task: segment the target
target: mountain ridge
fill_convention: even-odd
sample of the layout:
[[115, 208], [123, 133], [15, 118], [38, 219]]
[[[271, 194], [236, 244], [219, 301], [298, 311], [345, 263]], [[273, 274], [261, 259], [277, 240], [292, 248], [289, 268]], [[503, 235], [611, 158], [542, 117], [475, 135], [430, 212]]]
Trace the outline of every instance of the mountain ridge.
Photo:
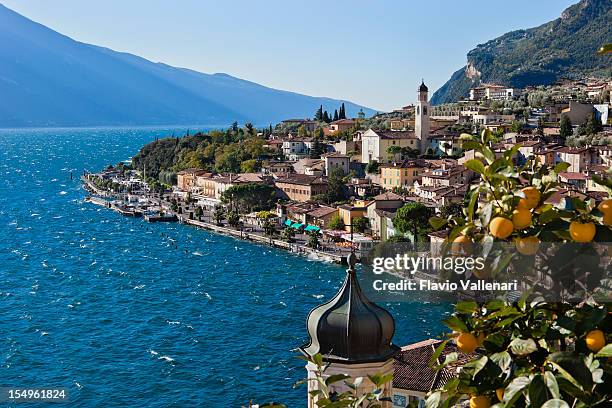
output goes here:
[[596, 51], [603, 43], [612, 41], [612, 0], [582, 0], [565, 9], [558, 18], [536, 27], [511, 31], [476, 47], [468, 52], [466, 65], [452, 74], [450, 79], [435, 92], [431, 99], [432, 104], [453, 102], [468, 95], [470, 87], [483, 83], [498, 83], [517, 88], [533, 85], [549, 85], [564, 77], [573, 78], [588, 76], [597, 76], [608, 77], [612, 76], [612, 57], [596, 55]]
[[375, 110], [344, 100], [304, 95], [294, 92], [275, 89], [223, 73], [207, 74], [187, 68], [175, 67], [163, 62], [154, 62], [133, 54], [78, 41], [31, 20], [0, 4], [0, 95], [0, 127], [122, 126], [141, 125], [226, 125], [235, 121], [244, 122], [249, 121], [261, 126], [291, 117], [311, 117], [320, 105], [331, 112], [344, 102], [348, 115], [355, 115], [362, 108], [367, 115], [373, 114]]

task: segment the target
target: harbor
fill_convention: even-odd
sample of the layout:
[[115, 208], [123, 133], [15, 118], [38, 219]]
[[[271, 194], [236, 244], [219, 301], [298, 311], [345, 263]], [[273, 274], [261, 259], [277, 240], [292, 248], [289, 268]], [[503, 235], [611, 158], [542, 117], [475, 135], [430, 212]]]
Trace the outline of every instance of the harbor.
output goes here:
[[133, 188], [130, 193], [116, 193], [99, 187], [94, 181], [99, 175], [85, 174], [80, 177], [84, 188], [89, 194], [84, 201], [112, 210], [124, 216], [141, 218], [146, 222], [152, 223], [163, 222], [176, 222], [192, 226], [236, 239], [243, 240], [284, 250], [307, 257], [308, 259], [330, 263], [345, 264], [350, 250], [346, 248], [339, 249], [323, 245], [319, 248], [313, 248], [308, 245], [308, 234], [296, 234], [292, 239], [292, 243], [274, 236], [267, 235], [263, 228], [257, 225], [241, 223], [237, 229], [226, 224], [206, 221], [214, 219], [214, 212], [204, 210], [197, 219], [194, 215], [195, 211], [186, 203], [181, 203], [177, 209], [176, 198], [173, 193], [159, 194], [150, 192], [145, 184], [134, 179], [130, 182]]

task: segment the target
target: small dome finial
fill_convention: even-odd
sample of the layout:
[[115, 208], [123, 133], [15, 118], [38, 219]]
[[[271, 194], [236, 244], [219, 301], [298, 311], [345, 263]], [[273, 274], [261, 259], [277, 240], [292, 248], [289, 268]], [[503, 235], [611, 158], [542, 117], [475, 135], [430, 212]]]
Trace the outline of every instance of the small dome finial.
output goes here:
[[357, 258], [354, 252], [351, 252], [347, 257], [347, 263], [349, 267], [349, 271], [350, 271], [354, 272], [356, 263], [357, 263]]

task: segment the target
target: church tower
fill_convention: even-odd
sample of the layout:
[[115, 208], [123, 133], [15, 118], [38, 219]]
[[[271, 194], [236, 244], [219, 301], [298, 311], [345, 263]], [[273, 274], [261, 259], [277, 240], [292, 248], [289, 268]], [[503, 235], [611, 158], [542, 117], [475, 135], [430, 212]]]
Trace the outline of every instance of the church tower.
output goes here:
[[430, 112], [428, 100], [428, 89], [423, 80], [418, 89], [418, 97], [415, 109], [415, 134], [418, 140], [421, 153], [425, 153], [429, 146], [429, 135], [430, 129], [429, 116]]
[[[376, 374], [385, 375], [393, 373], [394, 357], [400, 349], [391, 342], [396, 328], [393, 318], [388, 311], [370, 301], [362, 291], [358, 282], [355, 269], [356, 256], [352, 253], [347, 259], [349, 267], [345, 281], [339, 291], [330, 301], [313, 309], [307, 319], [307, 326], [311, 341], [299, 348], [305, 356], [311, 358], [317, 354], [321, 355], [326, 368], [322, 375], [324, 379], [334, 375], [345, 374], [352, 378], [363, 377], [363, 382], [358, 386], [357, 393], [363, 393], [374, 390], [374, 386], [366, 376]], [[308, 408], [316, 408], [316, 397], [309, 392], [319, 390], [320, 384], [316, 381], [311, 381], [316, 378], [317, 366], [310, 361], [306, 366], [308, 374]], [[341, 380], [330, 386], [330, 391], [340, 393], [350, 390]], [[392, 385], [390, 380], [384, 387], [384, 395], [391, 398]], [[390, 407], [388, 402], [383, 402], [382, 407]]]

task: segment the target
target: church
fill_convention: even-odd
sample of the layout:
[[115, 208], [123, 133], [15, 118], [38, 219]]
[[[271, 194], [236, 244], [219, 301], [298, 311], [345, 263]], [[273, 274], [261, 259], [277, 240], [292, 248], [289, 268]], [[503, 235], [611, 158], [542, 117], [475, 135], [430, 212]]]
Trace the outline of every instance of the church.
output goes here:
[[[356, 257], [352, 253], [348, 258], [349, 267], [343, 284], [336, 295], [329, 301], [313, 309], [308, 316], [306, 325], [311, 340], [299, 349], [308, 358], [320, 353], [327, 367], [324, 372], [324, 378], [338, 374], [345, 374], [353, 378], [366, 377], [358, 389], [358, 393], [363, 393], [372, 389], [372, 383], [367, 380], [367, 376], [375, 374], [384, 375], [392, 373], [394, 377], [384, 387], [384, 395], [392, 400], [382, 404], [386, 408], [405, 408], [413, 400], [419, 401], [419, 406], [424, 406], [425, 395], [430, 391], [441, 387], [455, 376], [459, 367], [474, 357], [460, 352], [454, 345], [449, 344], [438, 358], [440, 364], [450, 352], [459, 352], [458, 361], [437, 372], [428, 364], [441, 340], [430, 339], [398, 348], [393, 342], [395, 327], [394, 319], [388, 311], [369, 300], [360, 288], [355, 269]], [[308, 408], [316, 408], [316, 398], [309, 393], [319, 388], [318, 381], [308, 381]], [[317, 366], [310, 362], [305, 365], [309, 379], [315, 379]], [[350, 390], [342, 381], [332, 385], [334, 391], [339, 393]]]
[[382, 164], [392, 162], [397, 158], [388, 153], [390, 147], [395, 146], [402, 148], [409, 148], [414, 150], [418, 150], [421, 154], [425, 153], [430, 146], [430, 109], [428, 99], [428, 88], [423, 81], [417, 90], [417, 101], [415, 104], [415, 116], [414, 131], [407, 131], [389, 130], [385, 131], [369, 129], [361, 135], [361, 162], [365, 164], [375, 161]]

